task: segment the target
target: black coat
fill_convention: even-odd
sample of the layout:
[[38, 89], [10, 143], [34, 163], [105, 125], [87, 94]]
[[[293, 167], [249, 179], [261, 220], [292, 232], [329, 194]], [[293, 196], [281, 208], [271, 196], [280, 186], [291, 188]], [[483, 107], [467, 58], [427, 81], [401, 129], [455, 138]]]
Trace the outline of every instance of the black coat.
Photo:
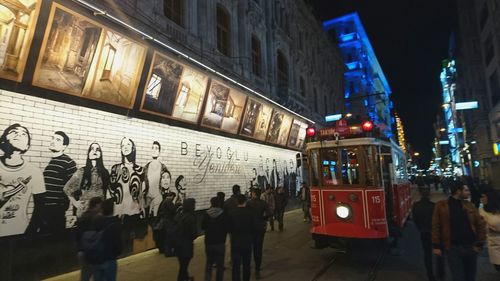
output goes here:
[[181, 213], [175, 218], [178, 229], [178, 234], [176, 246], [175, 250], [176, 256], [181, 257], [188, 258], [192, 258], [194, 254], [194, 249], [193, 242], [197, 235], [197, 229], [196, 218], [195, 214], [191, 212]]
[[270, 212], [268, 205], [266, 202], [260, 199], [251, 199], [251, 200], [247, 202], [247, 206], [252, 210], [254, 214], [258, 224], [258, 230], [265, 230], [266, 228], [267, 218], [271, 215]]
[[413, 219], [417, 228], [421, 232], [432, 232], [432, 218], [435, 204], [428, 198], [422, 198], [421, 200], [414, 203], [412, 210]]
[[248, 207], [236, 207], [230, 215], [231, 246], [239, 248], [251, 248], [254, 236], [258, 228], [256, 219], [254, 214], [252, 210]]
[[229, 228], [229, 218], [226, 212], [219, 208], [209, 208], [204, 214], [201, 227], [205, 232], [205, 244], [210, 245], [225, 244], [226, 238]]

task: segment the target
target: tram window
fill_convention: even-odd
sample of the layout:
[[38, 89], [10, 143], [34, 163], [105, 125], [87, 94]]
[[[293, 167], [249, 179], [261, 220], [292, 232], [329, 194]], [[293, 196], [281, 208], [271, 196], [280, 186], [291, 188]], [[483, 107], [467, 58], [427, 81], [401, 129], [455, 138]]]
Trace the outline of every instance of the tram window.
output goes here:
[[341, 159], [340, 166], [342, 178], [342, 183], [352, 185], [356, 184], [360, 184], [360, 167], [358, 153], [358, 147], [353, 147], [351, 148], [346, 148], [340, 149], [340, 153]]
[[379, 162], [377, 150], [377, 146], [362, 146], [362, 152], [365, 154], [360, 158], [364, 160], [364, 173], [365, 185], [370, 186], [379, 186], [381, 181], [380, 180], [381, 177], [380, 172]]
[[338, 185], [340, 182], [338, 159], [338, 152], [337, 148], [322, 149], [322, 182], [324, 186], [334, 185]]
[[312, 186], [318, 186], [319, 184], [319, 166], [318, 168], [319, 160], [319, 151], [317, 150], [311, 150], [309, 157], [308, 156], [309, 160], [308, 159], [310, 170], [310, 177]]

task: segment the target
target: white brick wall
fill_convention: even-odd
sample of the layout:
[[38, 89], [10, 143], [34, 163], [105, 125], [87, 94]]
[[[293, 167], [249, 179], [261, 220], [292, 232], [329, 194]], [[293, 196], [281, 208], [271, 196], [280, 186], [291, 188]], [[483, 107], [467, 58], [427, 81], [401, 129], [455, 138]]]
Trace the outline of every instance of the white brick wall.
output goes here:
[[[173, 182], [180, 175], [184, 175], [187, 196], [197, 199], [197, 209], [208, 208], [210, 199], [219, 191], [224, 191], [229, 197], [232, 185], [239, 184], [243, 191], [247, 190], [253, 177], [252, 167], [258, 170], [261, 162], [266, 170], [266, 162], [271, 170], [272, 160], [275, 158], [281, 172], [284, 168], [284, 160], [287, 164], [288, 170], [295, 169], [295, 151], [268, 146], [247, 141], [239, 140], [168, 125], [119, 115], [106, 112], [25, 95], [0, 89], [0, 135], [7, 126], [17, 122], [28, 128], [32, 137], [31, 147], [26, 154], [28, 160], [44, 169], [51, 157], [48, 146], [54, 131], [63, 130], [70, 138], [70, 143], [66, 151], [67, 155], [74, 159], [79, 167], [85, 164], [88, 146], [96, 140], [102, 147], [105, 166], [110, 170], [111, 166], [121, 161], [120, 150], [121, 139], [126, 136], [132, 139], [137, 147], [137, 164], [143, 166], [151, 160], [151, 143], [156, 140], [162, 145], [161, 158], [171, 172]], [[241, 174], [208, 173], [202, 182], [198, 183], [194, 179], [203, 172], [194, 166], [194, 162], [200, 162], [201, 158], [195, 156], [197, 143], [204, 154], [210, 146], [213, 154], [211, 163], [215, 165], [228, 163], [227, 152], [229, 147], [231, 152], [237, 151], [239, 160], [232, 162], [241, 167]], [[181, 155], [181, 142], [188, 143], [187, 155]], [[221, 159], [217, 158], [217, 147], [221, 152]], [[172, 190], [176, 190], [172, 182]]]

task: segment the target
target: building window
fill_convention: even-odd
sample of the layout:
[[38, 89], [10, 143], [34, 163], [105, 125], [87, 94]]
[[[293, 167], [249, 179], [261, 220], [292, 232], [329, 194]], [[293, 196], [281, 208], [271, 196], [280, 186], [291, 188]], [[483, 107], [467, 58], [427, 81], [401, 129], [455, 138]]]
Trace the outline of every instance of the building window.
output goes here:
[[303, 97], [307, 96], [306, 95], [305, 82], [303, 77], [301, 76], [299, 80], [300, 94]]
[[316, 88], [313, 89], [314, 101], [314, 110], [317, 114], [318, 112], [318, 98]]
[[496, 107], [495, 106], [500, 100], [500, 85], [498, 77], [498, 72], [496, 69], [489, 78], [489, 82], [490, 86], [492, 101], [492, 107]]
[[217, 21], [217, 48], [223, 55], [230, 56], [230, 17], [228, 12], [223, 6], [218, 4], [217, 7], [217, 15], [216, 13]]
[[164, 15], [175, 23], [180, 26], [183, 26], [183, 15], [184, 5], [183, 0], [164, 0]]
[[254, 74], [260, 77], [262, 76], [261, 69], [262, 54], [261, 53], [261, 44], [259, 39], [254, 35], [253, 34], [251, 39], [252, 57], [252, 69]]
[[486, 40], [484, 45], [485, 53], [485, 64], [487, 68], [493, 58], [495, 53], [494, 52], [493, 40], [491, 34], [490, 34]]
[[281, 50], [277, 50], [277, 55], [278, 81], [279, 94], [282, 95], [287, 95], [288, 89], [288, 64], [287, 60], [285, 56]]
[[480, 29], [482, 30], [486, 24], [488, 19], [488, 9], [487, 4], [485, 1], [484, 3], [481, 10], [480, 15]]

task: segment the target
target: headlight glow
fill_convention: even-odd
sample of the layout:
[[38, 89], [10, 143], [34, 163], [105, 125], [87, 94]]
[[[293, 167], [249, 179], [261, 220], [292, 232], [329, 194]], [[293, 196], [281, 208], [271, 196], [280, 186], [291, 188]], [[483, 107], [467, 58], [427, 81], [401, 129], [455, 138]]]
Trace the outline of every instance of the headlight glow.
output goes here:
[[338, 205], [336, 208], [336, 215], [341, 219], [349, 219], [351, 216], [351, 209], [349, 206], [345, 205]]

